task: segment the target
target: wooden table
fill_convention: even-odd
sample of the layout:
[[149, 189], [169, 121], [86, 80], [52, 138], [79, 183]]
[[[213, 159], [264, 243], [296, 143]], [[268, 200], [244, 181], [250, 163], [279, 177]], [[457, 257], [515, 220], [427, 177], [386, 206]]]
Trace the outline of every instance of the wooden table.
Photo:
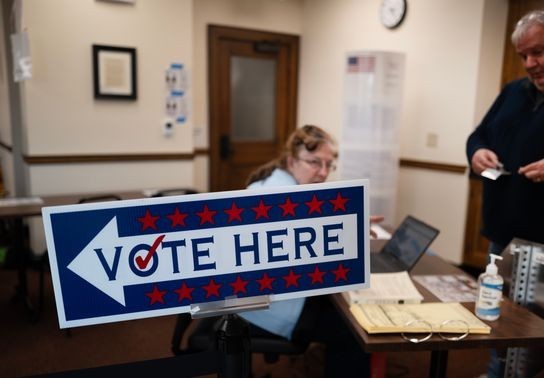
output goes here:
[[100, 193], [92, 193], [61, 195], [47, 196], [39, 196], [43, 202], [41, 203], [17, 203], [0, 206], [0, 219], [9, 220], [13, 220], [13, 244], [12, 248], [17, 255], [18, 277], [18, 283], [14, 299], [17, 300], [23, 300], [26, 307], [28, 309], [33, 320], [37, 320], [39, 316], [39, 310], [35, 309], [28, 295], [28, 288], [26, 271], [28, 264], [28, 255], [25, 253], [23, 220], [28, 217], [35, 216], [41, 216], [42, 207], [76, 204], [82, 201], [102, 201], [113, 200], [112, 195], [118, 196], [121, 200], [136, 199], [146, 197], [142, 191], [124, 191], [122, 192]]
[[[484, 321], [492, 327], [491, 333], [487, 335], [479, 335], [471, 334], [459, 341], [450, 341], [444, 340], [437, 335], [433, 335], [429, 340], [417, 344], [406, 341], [398, 334], [368, 334], [359, 324], [349, 310], [349, 306], [342, 294], [335, 294], [331, 296], [333, 302], [359, 340], [366, 352], [431, 351], [430, 377], [445, 377], [449, 349], [485, 349], [515, 347], [544, 347], [544, 320], [525, 308], [515, 304], [505, 297], [501, 305], [501, 316], [497, 321]], [[465, 274], [464, 272], [435, 255], [425, 254], [411, 272], [412, 275], [435, 274]], [[415, 285], [424, 297], [424, 302], [435, 302], [439, 301], [435, 296], [414, 280]], [[474, 311], [474, 302], [462, 303], [467, 308], [472, 312]]]

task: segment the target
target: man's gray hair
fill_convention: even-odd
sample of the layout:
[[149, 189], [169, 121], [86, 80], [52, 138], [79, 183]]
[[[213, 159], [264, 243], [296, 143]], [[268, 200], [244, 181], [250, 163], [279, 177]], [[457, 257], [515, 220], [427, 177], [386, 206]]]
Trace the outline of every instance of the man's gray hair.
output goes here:
[[528, 13], [521, 18], [517, 23], [513, 32], [511, 36], [511, 40], [514, 45], [518, 43], [520, 39], [524, 36], [526, 32], [531, 26], [539, 24], [539, 25], [544, 26], [544, 10], [535, 10]]

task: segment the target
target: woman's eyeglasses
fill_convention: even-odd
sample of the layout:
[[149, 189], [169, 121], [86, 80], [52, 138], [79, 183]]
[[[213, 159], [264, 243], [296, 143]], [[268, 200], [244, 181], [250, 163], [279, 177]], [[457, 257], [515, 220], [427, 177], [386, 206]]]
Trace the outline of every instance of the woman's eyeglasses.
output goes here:
[[298, 160], [302, 161], [309, 165], [312, 168], [316, 170], [320, 170], [323, 166], [324, 167], [329, 171], [335, 171], [336, 169], [336, 163], [333, 161], [323, 161], [319, 159], [308, 159], [298, 158]]

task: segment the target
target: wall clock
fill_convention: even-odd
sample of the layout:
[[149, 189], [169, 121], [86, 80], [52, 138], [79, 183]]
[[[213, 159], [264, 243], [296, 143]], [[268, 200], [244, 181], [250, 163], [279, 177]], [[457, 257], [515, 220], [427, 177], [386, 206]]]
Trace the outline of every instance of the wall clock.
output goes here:
[[392, 29], [397, 27], [401, 24], [405, 17], [407, 10], [407, 4], [406, 0], [382, 0], [380, 7], [379, 14], [380, 20], [385, 27]]

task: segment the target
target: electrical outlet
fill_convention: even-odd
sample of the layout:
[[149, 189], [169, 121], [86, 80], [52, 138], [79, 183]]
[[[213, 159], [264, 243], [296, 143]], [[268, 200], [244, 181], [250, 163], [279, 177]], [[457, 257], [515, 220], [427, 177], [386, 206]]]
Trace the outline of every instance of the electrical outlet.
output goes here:
[[427, 136], [427, 142], [426, 140], [427, 147], [434, 148], [436, 148], [438, 143], [438, 135], [434, 133], [428, 133]]

